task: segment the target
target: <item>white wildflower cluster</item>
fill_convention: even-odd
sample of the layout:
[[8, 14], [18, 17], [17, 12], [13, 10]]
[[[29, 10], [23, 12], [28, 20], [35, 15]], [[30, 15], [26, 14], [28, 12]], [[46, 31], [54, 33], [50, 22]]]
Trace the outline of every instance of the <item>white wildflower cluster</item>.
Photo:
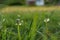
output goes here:
[[16, 20], [16, 25], [22, 25], [23, 21], [24, 20], [20, 20], [20, 15], [18, 15], [18, 18]]
[[45, 24], [46, 23], [50, 21], [50, 20], [51, 19], [47, 18], [45, 19], [44, 20]]

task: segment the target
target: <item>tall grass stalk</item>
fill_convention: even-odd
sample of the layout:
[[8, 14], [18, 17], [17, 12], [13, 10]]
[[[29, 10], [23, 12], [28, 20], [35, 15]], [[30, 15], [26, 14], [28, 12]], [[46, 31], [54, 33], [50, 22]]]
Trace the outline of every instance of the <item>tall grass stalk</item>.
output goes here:
[[2, 31], [3, 32], [2, 35], [2, 40], [8, 40], [6, 38], [6, 34], [7, 30], [5, 25]]
[[45, 25], [46, 23], [46, 29], [45, 30], [47, 31], [45, 31], [47, 35], [49, 34], [48, 31], [49, 33], [48, 26], [47, 27], [48, 23], [46, 21]]
[[37, 27], [38, 15], [39, 14], [35, 14], [33, 18], [33, 20], [30, 32], [29, 33], [30, 40], [35, 40], [35, 38], [37, 30], [38, 27]]
[[47, 33], [48, 35], [48, 30], [47, 21], [46, 24], [45, 22], [46, 26], [43, 32], [44, 32], [43, 40], [48, 40]]

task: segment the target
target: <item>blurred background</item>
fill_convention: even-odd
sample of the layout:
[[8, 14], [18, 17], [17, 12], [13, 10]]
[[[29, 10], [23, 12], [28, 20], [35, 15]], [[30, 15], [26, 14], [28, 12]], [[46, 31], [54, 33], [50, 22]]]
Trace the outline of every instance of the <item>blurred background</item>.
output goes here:
[[60, 40], [60, 0], [0, 0], [0, 40]]
[[17, 5], [16, 6], [18, 5], [20, 6], [24, 5], [24, 6], [28, 5], [31, 6], [29, 5], [33, 6], [37, 6], [46, 5], [50, 5], [48, 6], [53, 5], [60, 5], [60, 0], [0, 0], [0, 6], [6, 5], [13, 6]]

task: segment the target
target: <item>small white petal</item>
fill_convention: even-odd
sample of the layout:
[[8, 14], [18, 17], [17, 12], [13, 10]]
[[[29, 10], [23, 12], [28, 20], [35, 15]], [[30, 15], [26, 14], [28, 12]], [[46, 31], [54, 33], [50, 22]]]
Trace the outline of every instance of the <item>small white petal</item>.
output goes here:
[[22, 25], [20, 22], [19, 25]]
[[51, 20], [48, 18], [47, 21], [48, 22]]
[[49, 22], [50, 20], [51, 19], [47, 18], [43, 21], [45, 22]]

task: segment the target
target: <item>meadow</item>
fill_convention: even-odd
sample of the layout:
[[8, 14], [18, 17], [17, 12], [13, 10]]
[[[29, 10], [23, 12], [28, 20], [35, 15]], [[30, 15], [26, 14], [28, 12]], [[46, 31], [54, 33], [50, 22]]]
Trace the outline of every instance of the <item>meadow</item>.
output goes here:
[[[7, 7], [0, 10], [0, 40], [60, 40], [60, 6], [59, 8], [57, 7], [53, 8], [55, 7], [51, 7], [51, 8], [49, 7], [47, 8], [48, 7], [44, 8], [46, 7], [41, 8], [43, 7], [39, 8], [40, 7], [34, 8], [33, 7], [31, 8], [17, 7], [13, 7], [9, 8], [11, 7]], [[32, 10], [32, 8], [33, 8], [33, 9]], [[48, 11], [48, 9], [49, 9], [49, 10]]]

